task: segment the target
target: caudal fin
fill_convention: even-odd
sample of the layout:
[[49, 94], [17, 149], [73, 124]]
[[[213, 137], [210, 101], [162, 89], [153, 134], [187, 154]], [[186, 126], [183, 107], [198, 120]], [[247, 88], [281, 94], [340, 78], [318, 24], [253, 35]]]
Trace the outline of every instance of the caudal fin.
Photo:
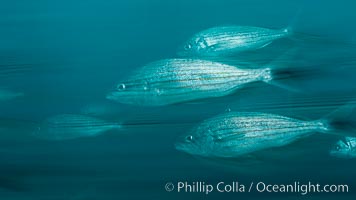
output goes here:
[[302, 10], [304, 9], [300, 8], [296, 11], [296, 12], [291, 20], [289, 21], [288, 26], [282, 29], [282, 32], [286, 33], [287, 36], [290, 36], [294, 34], [295, 33], [295, 29], [296, 25], [300, 18], [301, 13], [302, 15]]
[[341, 107], [324, 117], [324, 122], [325, 120], [328, 125], [328, 132], [326, 133], [331, 133], [331, 134], [349, 137], [356, 137], [356, 101], [347, 104]]
[[307, 78], [312, 75], [312, 70], [308, 68], [299, 66], [294, 62], [294, 58], [297, 53], [297, 49], [293, 48], [275, 59], [263, 67], [267, 70], [265, 71], [269, 70], [269, 79], [263, 80], [267, 83], [275, 86], [292, 92], [301, 93], [306, 93], [300, 86], [300, 80]]

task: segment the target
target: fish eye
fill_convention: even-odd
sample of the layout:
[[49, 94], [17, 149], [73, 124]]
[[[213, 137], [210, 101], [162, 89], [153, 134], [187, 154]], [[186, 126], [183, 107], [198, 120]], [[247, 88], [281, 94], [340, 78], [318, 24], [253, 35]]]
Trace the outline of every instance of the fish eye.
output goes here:
[[193, 140], [193, 136], [191, 135], [187, 136], [186, 136], [185, 140], [188, 142], [192, 142]]
[[117, 86], [117, 89], [121, 91], [126, 89], [126, 88], [125, 84], [121, 84]]
[[336, 145], [335, 149], [338, 150], [342, 149], [341, 148], [340, 145]]
[[187, 49], [191, 49], [192, 47], [193, 46], [189, 43], [184, 47]]

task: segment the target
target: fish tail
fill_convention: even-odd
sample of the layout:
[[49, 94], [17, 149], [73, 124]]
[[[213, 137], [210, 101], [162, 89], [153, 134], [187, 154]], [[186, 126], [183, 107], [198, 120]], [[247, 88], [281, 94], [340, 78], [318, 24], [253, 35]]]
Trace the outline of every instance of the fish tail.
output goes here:
[[356, 114], [355, 110], [356, 106], [356, 100], [355, 102], [349, 103], [343, 106], [342, 106], [330, 113], [322, 119], [319, 121], [323, 121], [327, 130], [325, 133], [342, 136], [351, 137], [356, 137]]
[[262, 69], [260, 76], [262, 81], [266, 83], [291, 92], [298, 93], [304, 93], [298, 88], [294, 87], [286, 81], [288, 81], [295, 76], [296, 76], [293, 71], [287, 70], [280, 70], [273, 69], [269, 67], [265, 67], [267, 68]]
[[332, 45], [341, 45], [344, 47], [354, 48], [356, 44], [355, 45], [355, 41], [352, 40], [354, 39], [349, 39], [343, 40], [332, 38], [325, 35], [317, 35], [304, 33], [296, 32], [296, 25], [298, 22], [303, 11], [303, 8], [299, 8], [292, 18], [289, 22], [287, 26], [281, 30], [284, 36], [299, 43], [308, 43], [331, 46]]
[[283, 28], [282, 31], [286, 36], [288, 36], [292, 34], [293, 32], [292, 28], [290, 27], [285, 27], [287, 28]]
[[285, 33], [286, 36], [293, 35], [294, 33], [295, 28], [296, 24], [299, 20], [300, 16], [302, 12], [302, 8], [299, 8], [296, 13], [293, 17], [288, 24], [288, 26], [282, 29], [282, 32]]
[[298, 93], [305, 93], [302, 89], [297, 87], [298, 83], [292, 83], [297, 81], [298, 78], [303, 78], [306, 73], [305, 69], [294, 67], [290, 67], [290, 61], [293, 59], [290, 57], [294, 57], [296, 49], [293, 49], [286, 52], [262, 68], [264, 68], [266, 73], [263, 75], [265, 75], [263, 81], [267, 83], [278, 87], [290, 91]]
[[288, 25], [288, 26], [282, 29], [281, 31], [283, 34], [284, 35], [287, 37], [291, 36], [291, 34], [292, 36], [294, 32], [294, 28], [293, 25]]
[[271, 68], [267, 67], [263, 69], [262, 68], [260, 74], [261, 80], [267, 83], [269, 83], [273, 80], [272, 76], [272, 72]]

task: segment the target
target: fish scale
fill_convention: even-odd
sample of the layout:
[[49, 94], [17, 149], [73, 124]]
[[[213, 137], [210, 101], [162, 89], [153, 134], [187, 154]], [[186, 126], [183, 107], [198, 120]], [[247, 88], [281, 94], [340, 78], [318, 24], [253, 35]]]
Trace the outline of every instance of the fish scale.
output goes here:
[[95, 136], [112, 129], [120, 128], [121, 126], [117, 123], [108, 122], [104, 120], [84, 115], [68, 114], [61, 114], [63, 115], [58, 115], [48, 118], [42, 122], [38, 129], [34, 134], [36, 136], [43, 139], [52, 140], [60, 140], [73, 139], [82, 137], [86, 137]]
[[265, 28], [258, 27], [244, 26], [221, 26], [207, 29], [196, 34], [185, 43], [182, 48], [178, 51], [178, 55], [185, 56], [191, 56], [195, 55], [202, 56], [211, 56], [223, 54], [229, 54], [235, 52], [239, 52], [258, 49], [268, 45], [275, 40], [286, 37], [291, 33], [287, 29], [277, 30]]
[[205, 121], [192, 130], [188, 135], [197, 139], [192, 142], [183, 140], [177, 143], [176, 147], [180, 150], [197, 155], [223, 157], [236, 157], [268, 148], [283, 146], [316, 132], [327, 132], [329, 131], [327, 123], [321, 120], [313, 121], [305, 121], [296, 119], [273, 114], [241, 112], [233, 112], [231, 113], [223, 114]]
[[108, 98], [122, 103], [139, 105], [154, 106], [165, 105], [206, 98], [224, 96], [229, 94], [248, 83], [259, 81], [270, 81], [271, 76], [269, 69], [242, 69], [237, 67], [210, 61], [195, 59], [168, 59], [154, 62], [143, 67], [139, 70], [136, 70], [135, 74], [119, 84], [124, 86], [109, 94]]

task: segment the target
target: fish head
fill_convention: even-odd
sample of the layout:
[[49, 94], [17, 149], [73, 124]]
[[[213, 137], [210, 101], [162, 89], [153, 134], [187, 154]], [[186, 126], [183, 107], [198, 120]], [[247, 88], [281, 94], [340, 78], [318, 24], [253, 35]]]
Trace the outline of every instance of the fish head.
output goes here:
[[336, 142], [330, 151], [330, 155], [335, 157], [342, 158], [349, 158], [351, 153], [352, 153], [352, 147], [350, 143], [349, 143], [346, 138], [345, 142], [344, 140], [340, 140]]
[[121, 103], [125, 104], [138, 105], [150, 105], [152, 104], [152, 100], [155, 96], [155, 91], [152, 91], [147, 81], [129, 81], [125, 82], [122, 82], [118, 84], [114, 90], [109, 93], [106, 97], [107, 99], [115, 101]]
[[183, 56], [200, 55], [208, 53], [210, 48], [205, 39], [203, 36], [197, 36], [190, 39], [181, 46], [178, 51], [178, 55]]
[[187, 134], [184, 135], [179, 138], [175, 145], [175, 148], [180, 151], [182, 151], [189, 154], [198, 156], [207, 157], [213, 155], [214, 149], [214, 140], [212, 136], [202, 129], [198, 127], [192, 131]]

